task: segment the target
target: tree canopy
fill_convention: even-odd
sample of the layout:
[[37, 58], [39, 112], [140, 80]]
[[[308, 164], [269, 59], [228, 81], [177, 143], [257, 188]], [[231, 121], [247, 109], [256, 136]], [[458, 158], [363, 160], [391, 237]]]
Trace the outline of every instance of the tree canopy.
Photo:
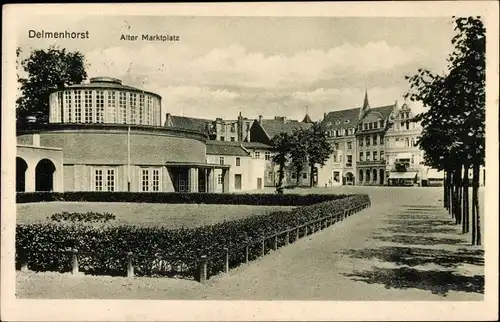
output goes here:
[[429, 110], [416, 116], [416, 120], [421, 122], [423, 131], [417, 143], [426, 152], [425, 161], [427, 165], [441, 169], [445, 169], [460, 160], [477, 161], [484, 165], [485, 141], [484, 142], [485, 103], [485, 30], [480, 18], [455, 18], [455, 28], [457, 35], [451, 40], [455, 50], [448, 57], [448, 73], [441, 75], [420, 68], [415, 76], [405, 78], [410, 81], [411, 91], [406, 95], [413, 101], [421, 101]]
[[469, 202], [468, 191], [469, 173], [471, 166], [473, 171], [472, 210], [472, 243], [479, 245], [481, 241], [481, 236], [478, 195], [480, 165], [484, 165], [485, 149], [485, 96], [486, 62], [485, 58], [486, 32], [480, 17], [454, 17], [454, 21], [456, 34], [451, 41], [454, 49], [448, 58], [448, 69], [443, 75], [420, 69], [413, 77], [405, 77], [410, 81], [411, 91], [406, 95], [413, 101], [421, 101], [429, 110], [416, 116], [416, 120], [421, 122], [423, 130], [417, 142], [425, 152], [425, 161], [426, 165], [446, 171], [444, 190], [444, 203], [458, 224], [462, 223], [462, 233], [469, 232]]
[[[28, 76], [20, 78], [18, 70], [18, 78], [20, 95], [16, 102], [16, 120], [21, 124], [25, 122], [27, 117], [35, 117], [37, 121], [42, 123], [48, 121], [49, 109], [49, 96], [52, 91], [63, 88], [69, 85], [78, 84], [85, 80], [87, 76], [84, 55], [77, 51], [70, 52], [65, 49], [60, 49], [54, 46], [44, 50], [33, 50], [28, 57], [24, 59], [20, 62], [20, 66]], [[18, 48], [16, 52], [18, 59], [22, 50]]]

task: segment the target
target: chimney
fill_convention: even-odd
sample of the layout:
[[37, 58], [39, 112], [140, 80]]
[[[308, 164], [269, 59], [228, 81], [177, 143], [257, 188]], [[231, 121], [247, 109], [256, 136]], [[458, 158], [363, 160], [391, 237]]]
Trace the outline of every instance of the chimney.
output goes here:
[[242, 115], [240, 111], [237, 122], [237, 139], [240, 143], [241, 142], [243, 141], [243, 135], [244, 131], [243, 127], [244, 125]]
[[260, 125], [261, 123], [262, 125], [262, 115], [259, 115], [258, 121]]
[[324, 119], [326, 119], [327, 114], [328, 113], [324, 112]]
[[172, 125], [171, 115], [172, 114], [168, 113], [166, 115], [165, 127], [171, 127]]

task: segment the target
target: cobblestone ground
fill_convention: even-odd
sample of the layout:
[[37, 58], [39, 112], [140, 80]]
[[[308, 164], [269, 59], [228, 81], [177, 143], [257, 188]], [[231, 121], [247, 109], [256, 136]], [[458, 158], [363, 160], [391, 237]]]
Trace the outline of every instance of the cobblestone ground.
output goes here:
[[276, 251], [262, 258], [212, 279], [205, 285], [183, 280], [144, 278], [125, 279], [121, 278], [78, 276], [50, 273], [18, 273], [17, 282], [18, 296], [24, 298], [90, 298], [252, 300], [482, 300], [484, 291], [484, 257], [482, 248], [469, 246], [470, 235], [460, 235], [460, 228], [454, 225], [450, 217], [442, 207], [441, 188], [342, 187], [310, 190], [296, 190], [303, 193], [314, 191], [320, 193], [365, 192], [370, 194], [372, 206], [338, 224]]

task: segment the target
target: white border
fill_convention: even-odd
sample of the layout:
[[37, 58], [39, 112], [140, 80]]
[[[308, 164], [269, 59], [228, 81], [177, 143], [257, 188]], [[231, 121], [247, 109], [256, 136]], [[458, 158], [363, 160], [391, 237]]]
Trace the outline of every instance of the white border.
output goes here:
[[[498, 3], [494, 1], [449, 1], [445, 2], [413, 2], [271, 3], [177, 4], [140, 4], [8, 5], [4, 7], [2, 57], [3, 70], [2, 77], [2, 208], [1, 218], [2, 222], [1, 319], [12, 321], [47, 321], [172, 320], [249, 320], [445, 320], [496, 320], [498, 316], [498, 206], [497, 202], [498, 192], [498, 100], [498, 49]], [[486, 162], [488, 177], [485, 198], [487, 219], [482, 219], [487, 231], [485, 235], [485, 261], [486, 277], [485, 300], [481, 302], [328, 302], [284, 301], [263, 302], [253, 301], [183, 301], [51, 300], [16, 300], [13, 291], [15, 287], [15, 273], [13, 269], [15, 220], [15, 183], [14, 165], [15, 147], [15, 98], [12, 94], [16, 91], [15, 49], [16, 22], [20, 20], [26, 21], [28, 14], [94, 15], [152, 15], [227, 16], [318, 16], [397, 17], [484, 16], [487, 33], [487, 142]]]

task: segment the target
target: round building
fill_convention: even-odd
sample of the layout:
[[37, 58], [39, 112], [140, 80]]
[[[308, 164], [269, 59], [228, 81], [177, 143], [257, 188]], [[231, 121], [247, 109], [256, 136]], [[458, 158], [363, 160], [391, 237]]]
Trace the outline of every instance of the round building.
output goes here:
[[169, 192], [178, 191], [209, 192], [214, 180], [214, 170], [218, 168], [228, 172], [223, 165], [206, 164], [206, 133], [190, 129], [165, 127], [161, 123], [161, 95], [124, 85], [117, 79], [106, 77], [91, 78], [89, 83], [68, 86], [51, 94], [49, 100], [49, 122], [29, 129], [19, 129], [17, 134], [16, 191], [124, 191], [147, 192]]

